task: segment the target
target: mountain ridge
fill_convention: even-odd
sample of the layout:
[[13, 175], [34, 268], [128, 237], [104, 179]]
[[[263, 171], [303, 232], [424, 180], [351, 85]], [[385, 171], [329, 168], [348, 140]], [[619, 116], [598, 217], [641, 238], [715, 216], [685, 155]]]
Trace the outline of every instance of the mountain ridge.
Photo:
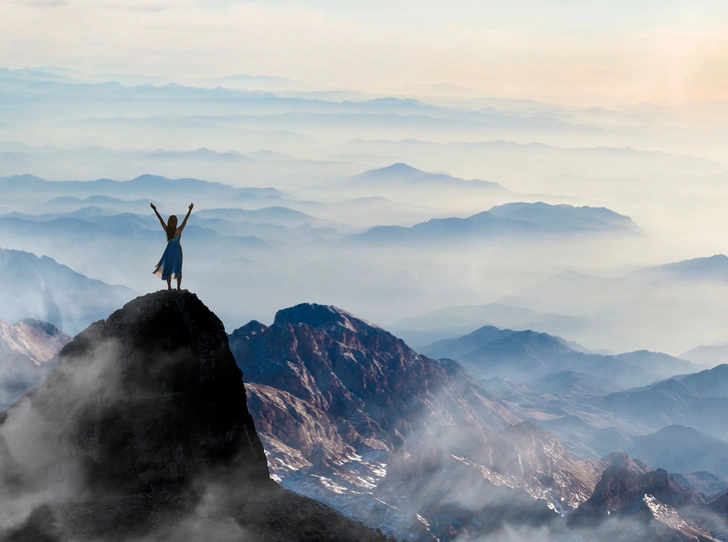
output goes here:
[[552, 205], [541, 202], [533, 203], [518, 202], [497, 206], [485, 211], [466, 217], [434, 218], [409, 227], [401, 226], [376, 226], [362, 233], [349, 236], [353, 240], [359, 242], [379, 243], [386, 242], [463, 242], [469, 240], [487, 238], [504, 238], [539, 235], [582, 234], [609, 233], [635, 235], [641, 235], [639, 229], [630, 218], [607, 209], [584, 206], [578, 207], [563, 204]]
[[253, 536], [262, 541], [310, 540], [335, 541], [349, 539], [384, 542], [384, 537], [314, 502], [281, 489], [270, 479], [265, 454], [247, 408], [242, 374], [233, 359], [222, 323], [196, 296], [185, 291], [164, 291], [136, 298], [108, 317], [88, 327], [61, 350], [58, 365], [45, 381], [0, 416], [0, 510], [2, 539], [71, 541], [84, 538], [129, 540], [150, 539], [195, 540], [202, 533], [216, 533], [216, 540], [233, 541]]

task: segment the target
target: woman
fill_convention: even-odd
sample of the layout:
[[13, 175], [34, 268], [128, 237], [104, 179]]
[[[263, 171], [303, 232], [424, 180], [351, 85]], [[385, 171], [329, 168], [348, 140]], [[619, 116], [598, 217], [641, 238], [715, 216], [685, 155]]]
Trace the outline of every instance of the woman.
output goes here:
[[166, 224], [153, 203], [150, 203], [151, 208], [153, 209], [167, 235], [167, 245], [161, 259], [152, 273], [167, 281], [168, 290], [172, 290], [171, 283], [171, 279], [175, 276], [177, 284], [177, 290], [180, 290], [182, 275], [182, 267], [183, 255], [180, 241], [180, 237], [194, 206], [193, 202], [189, 205], [188, 212], [179, 228], [177, 226], [178, 221], [176, 215], [171, 215]]

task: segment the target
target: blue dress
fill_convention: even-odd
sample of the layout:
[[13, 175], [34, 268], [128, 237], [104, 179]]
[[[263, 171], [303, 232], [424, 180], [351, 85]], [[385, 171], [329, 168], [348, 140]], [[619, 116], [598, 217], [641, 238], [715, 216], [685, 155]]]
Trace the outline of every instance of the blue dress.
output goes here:
[[180, 242], [180, 235], [178, 234], [168, 241], [166, 248], [159, 262], [154, 269], [153, 274], [160, 277], [163, 280], [170, 278], [182, 277], [182, 265], [183, 257], [182, 248]]

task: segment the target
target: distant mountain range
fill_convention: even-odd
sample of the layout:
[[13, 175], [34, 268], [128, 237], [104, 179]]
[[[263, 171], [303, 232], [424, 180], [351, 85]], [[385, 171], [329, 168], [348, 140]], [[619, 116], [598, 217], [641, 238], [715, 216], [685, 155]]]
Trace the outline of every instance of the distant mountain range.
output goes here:
[[610, 322], [604, 319], [548, 313], [538, 313], [528, 309], [496, 303], [484, 305], [465, 305], [448, 307], [409, 317], [388, 326], [398, 335], [417, 348], [426, 346], [436, 341], [460, 337], [486, 325], [517, 330], [531, 330], [570, 337], [582, 337], [594, 331], [597, 336], [603, 337], [613, 333]]
[[[502, 119], [500, 136], [493, 132], [479, 136], [478, 140], [439, 142], [434, 137], [429, 140], [425, 137], [415, 138], [404, 136], [396, 140], [391, 137], [387, 138], [355, 139], [346, 143], [346, 152], [353, 154], [388, 156], [397, 156], [400, 161], [417, 164], [424, 169], [436, 170], [454, 164], [467, 164], [471, 167], [475, 166], [489, 178], [499, 179], [508, 186], [513, 182], [529, 181], [567, 174], [589, 177], [595, 175], [594, 164], [599, 163], [601, 175], [625, 178], [632, 178], [660, 171], [665, 175], [674, 175], [678, 172], [711, 174], [722, 172], [723, 168], [716, 162], [689, 156], [681, 156], [660, 152], [652, 152], [631, 148], [584, 144], [580, 147], [560, 147], [539, 142], [521, 143], [503, 140], [503, 129], [512, 133], [519, 128], [514, 125], [519, 121], [511, 117]], [[538, 111], [519, 120], [529, 122], [531, 133], [539, 124]], [[581, 132], [582, 142], [591, 139], [591, 125]], [[490, 110], [492, 126], [497, 125], [498, 110]], [[560, 129], [552, 124], [546, 131], [551, 131]], [[570, 131], [576, 127], [562, 126]]]
[[509, 193], [503, 186], [496, 182], [479, 180], [466, 180], [440, 173], [431, 173], [423, 171], [403, 163], [395, 163], [389, 166], [364, 172], [347, 180], [345, 184], [358, 188], [374, 189], [378, 192], [396, 188], [424, 190], [436, 188], [452, 190], [466, 190], [488, 194]]
[[266, 76], [243, 74], [233, 74], [212, 78], [208, 78], [201, 81], [204, 86], [217, 85], [229, 88], [248, 90], [265, 90], [269, 91], [276, 90], [299, 90], [305, 86], [300, 83], [287, 78], [272, 76]]
[[[151, 212], [148, 201], [145, 205], [132, 205], [113, 202], [110, 210], [108, 205], [84, 207], [69, 212], [34, 215], [16, 212], [0, 214], [0, 234], [4, 234], [17, 246], [27, 246], [38, 252], [53, 250], [54, 245], [62, 246], [63, 240], [71, 238], [121, 252], [138, 253], [164, 238], [157, 220]], [[289, 245], [339, 239], [348, 226], [343, 224], [319, 219], [305, 213], [284, 207], [264, 207], [259, 209], [247, 210], [237, 208], [196, 210], [194, 219], [185, 230], [186, 244], [199, 245], [206, 250], [216, 247], [220, 250], [230, 251], [244, 247], [248, 249], [261, 249], [273, 244]], [[170, 205], [166, 204], [160, 208], [166, 219]], [[130, 208], [133, 212], [117, 212], [114, 208]], [[142, 240], [146, 241], [142, 248], [140, 244]], [[178, 211], [178, 219], [183, 217]]]
[[[691, 348], [694, 344], [721, 343], [726, 337], [723, 315], [728, 319], [728, 309], [721, 301], [723, 293], [728, 294], [728, 256], [719, 255], [648, 267], [616, 277], [599, 277], [582, 273], [564, 272], [503, 297], [497, 303], [449, 306], [393, 322], [389, 327], [412, 344], [420, 348], [438, 340], [458, 337], [486, 325], [517, 330], [532, 330], [560, 336], [585, 345], [601, 353], [644, 348], [666, 350], [705, 367], [728, 362], [728, 350], [720, 346], [703, 346]], [[686, 315], [690, 315], [691, 326], [685, 325]]]
[[[671, 472], [693, 473], [707, 471], [720, 477], [727, 476], [728, 444], [723, 440], [728, 432], [728, 364], [699, 372], [679, 373], [696, 370], [692, 364], [682, 359], [645, 351], [616, 355], [595, 354], [557, 337], [526, 331], [519, 332], [486, 326], [460, 338], [439, 341], [420, 350], [426, 355], [457, 358], [488, 390], [522, 416], [557, 435], [569, 450], [581, 456], [598, 457], [611, 451], [622, 451], [641, 459], [654, 468], [663, 468]], [[652, 382], [643, 388], [630, 388], [644, 382]], [[719, 486], [720, 479], [709, 483], [710, 488]]]
[[634, 457], [638, 457], [647, 464], [654, 468], [663, 468], [671, 472], [684, 472], [707, 471], [724, 478], [728, 476], [728, 442], [716, 438], [691, 428], [680, 425], [670, 425], [652, 434], [633, 437], [633, 445], [626, 452]]
[[503, 330], [488, 325], [460, 338], [443, 340], [420, 349], [424, 354], [435, 357], [457, 359], [478, 378], [505, 377], [521, 382], [531, 383], [550, 374], [572, 371], [603, 380], [607, 387], [620, 389], [652, 383], [656, 380], [697, 369], [692, 363], [663, 354], [643, 351], [614, 355], [592, 353], [574, 343], [570, 343], [559, 337], [527, 330], [523, 331]]
[[723, 345], [699, 346], [694, 348], [682, 354], [680, 357], [692, 361], [697, 364], [707, 366], [713, 366], [721, 364], [728, 363], [728, 344], [721, 344]]
[[352, 237], [354, 241], [370, 243], [431, 243], [444, 242], [453, 243], [469, 241], [528, 236], [608, 233], [628, 234], [632, 235], [639, 234], [639, 229], [630, 218], [604, 208], [584, 207], [576, 207], [568, 205], [551, 205], [544, 203], [509, 203], [466, 218], [456, 218], [434, 219], [410, 227], [394, 226], [379, 226]]
[[671, 378], [646, 387], [623, 391], [608, 395], [600, 399], [597, 403], [601, 408], [630, 419], [656, 431], [671, 424], [685, 425], [714, 436], [728, 435], [728, 397], [725, 393], [725, 375], [728, 371], [728, 366], [724, 365], [707, 371], [690, 375]]
[[557, 304], [556, 295], [562, 300], [562, 306], [567, 307], [583, 303], [580, 298], [589, 292], [594, 301], [602, 303], [606, 301], [622, 301], [640, 292], [644, 295], [661, 288], [706, 283], [715, 283], [719, 284], [728, 282], [728, 256], [720, 254], [709, 257], [698, 258], [657, 266], [649, 267], [618, 277], [598, 277], [581, 273], [565, 272], [557, 275], [504, 299], [504, 303], [518, 303], [521, 307], [525, 303], [535, 304], [535, 297], [539, 297], [541, 305]]
[[[724, 317], [728, 318], [728, 308], [720, 301], [723, 295], [728, 293], [728, 256], [720, 255], [649, 267], [617, 277], [602, 277], [572, 272], [564, 272], [499, 299], [502, 304], [524, 308], [537, 312], [577, 316], [597, 315], [611, 323], [612, 334], [606, 333], [599, 347], [614, 349], [616, 343], [622, 343], [621, 349], [646, 347], [682, 353], [691, 345], [714, 343], [725, 338]], [[581, 341], [586, 332], [568, 336]], [[688, 314], [692, 325], [684, 325]], [[591, 332], [588, 337], [597, 337], [597, 333]]]
[[280, 206], [273, 206], [251, 210], [235, 208], [219, 208], [207, 209], [197, 212], [196, 216], [206, 219], [214, 219], [232, 221], [271, 224], [288, 227], [295, 228], [306, 225], [320, 227], [335, 227], [346, 228], [345, 225], [319, 219], [309, 214], [296, 210]]
[[628, 280], [636, 280], [656, 283], [664, 280], [681, 281], [711, 281], [728, 282], [728, 255], [718, 254], [710, 257], [698, 258], [642, 269], [624, 276]]
[[93, 181], [48, 181], [32, 175], [18, 175], [0, 178], [0, 188], [9, 202], [20, 201], [25, 205], [41, 198], [45, 201], [54, 197], [67, 196], [84, 197], [99, 196], [110, 196], [127, 198], [162, 198], [168, 201], [172, 195], [176, 200], [204, 201], [209, 200], [220, 202], [230, 199], [267, 199], [271, 198], [286, 199], [286, 194], [272, 188], [237, 188], [224, 184], [189, 178], [173, 179], [152, 175], [143, 175], [127, 181], [120, 181], [108, 179], [100, 179]]
[[47, 322], [69, 333], [76, 333], [92, 322], [105, 317], [121, 304], [134, 296], [133, 290], [122, 286], [111, 286], [101, 281], [88, 278], [46, 256], [39, 257], [31, 253], [12, 250], [0, 249], [0, 291], [4, 292], [0, 298], [0, 319], [7, 322], [15, 322], [27, 318], [34, 318]]

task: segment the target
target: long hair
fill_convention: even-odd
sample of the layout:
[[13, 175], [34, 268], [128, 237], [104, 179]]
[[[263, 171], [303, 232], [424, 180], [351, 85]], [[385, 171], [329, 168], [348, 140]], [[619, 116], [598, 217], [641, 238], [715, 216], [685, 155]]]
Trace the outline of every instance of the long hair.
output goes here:
[[168, 220], [166, 227], [167, 242], [174, 238], [177, 228], [178, 220], [176, 215], [171, 215]]

